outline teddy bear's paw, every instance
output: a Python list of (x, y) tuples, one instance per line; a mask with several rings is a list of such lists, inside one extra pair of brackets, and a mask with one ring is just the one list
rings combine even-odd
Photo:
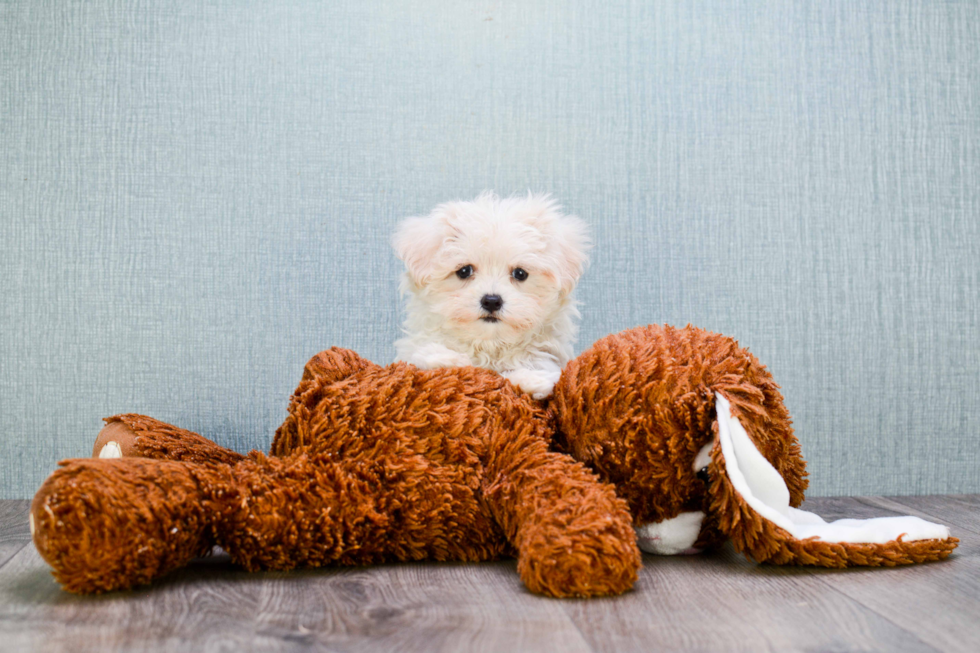
[(558, 598), (603, 596), (620, 594), (630, 589), (637, 578), (639, 556), (634, 543), (610, 541), (595, 541), (596, 546), (567, 548), (549, 547), (518, 558), (518, 572), (530, 591)]
[(101, 448), (97, 457), (101, 459), (116, 458), (122, 458), (122, 451), (120, 445), (115, 441), (108, 441)]
[(526, 535), (519, 548), (518, 572), (530, 591), (555, 597), (589, 597), (621, 594), (631, 588), (637, 577), (640, 564), (640, 555), (633, 530), (625, 512), (594, 518), (589, 525), (579, 521), (573, 524), (565, 524), (565, 528), (557, 521), (541, 525)]

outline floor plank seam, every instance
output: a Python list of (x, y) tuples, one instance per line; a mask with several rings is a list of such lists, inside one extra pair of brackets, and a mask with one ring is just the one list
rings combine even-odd
[(5, 544), (16, 544), (18, 543), (22, 545), (27, 544), (33, 543), (32, 539), (28, 537), (12, 537), (8, 539), (0, 539), (0, 545)]
[(593, 653), (599, 653), (592, 645), (585, 633), (582, 630), (573, 615), (569, 613), (568, 605), (563, 603), (561, 607), (562, 611), (566, 618), (578, 634), (580, 638), (587, 650)]
[(8, 558), (0, 563), (0, 570), (19, 555), (28, 545), (32, 545), (32, 542), (28, 541), (24, 541)]

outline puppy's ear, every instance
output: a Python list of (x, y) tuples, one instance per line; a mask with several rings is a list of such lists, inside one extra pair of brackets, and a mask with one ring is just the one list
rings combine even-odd
[(560, 205), (547, 195), (535, 195), (530, 193), (524, 202), (528, 212), (525, 219), (530, 226), (540, 232), (548, 241), (547, 250), (550, 254), (551, 267), (557, 275), (562, 293), (566, 295), (572, 291), (580, 278), (588, 261), (588, 251), (591, 247), (591, 242), (588, 225), (576, 216), (562, 214)]
[(588, 225), (578, 217), (561, 215), (552, 223), (551, 228), (558, 256), (556, 260), (562, 292), (567, 295), (574, 289), (588, 262), (588, 251), (591, 246)]
[(451, 204), (444, 204), (439, 206), (428, 216), (409, 217), (402, 221), (397, 228), (392, 240), (396, 254), (405, 264), (410, 279), (417, 286), (424, 286), (431, 277), (436, 267), (436, 254), (443, 245), (454, 236), (455, 231), (452, 225), (455, 212)]

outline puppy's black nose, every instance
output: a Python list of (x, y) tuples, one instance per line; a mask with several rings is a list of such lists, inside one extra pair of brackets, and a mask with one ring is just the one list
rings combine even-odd
[(480, 303), (482, 308), (490, 313), (498, 312), (503, 306), (503, 300), (499, 295), (493, 294), (486, 294), (481, 298)]

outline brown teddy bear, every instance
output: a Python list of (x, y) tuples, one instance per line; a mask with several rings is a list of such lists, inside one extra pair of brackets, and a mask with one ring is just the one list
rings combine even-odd
[(567, 366), (548, 405), (533, 401), (495, 373), (477, 368), (422, 370), (400, 362), (383, 368), (337, 347), (310, 359), (269, 453), (243, 456), (192, 433), (137, 414), (111, 417), (95, 443), (96, 459), (69, 459), (45, 481), (33, 500), (30, 517), (34, 543), (66, 590), (88, 594), (145, 584), (219, 545), (248, 570), (422, 559), (478, 561), (517, 554), (519, 575), (531, 591), (552, 596), (592, 596), (622, 593), (633, 585), (640, 563), (639, 547), (657, 553), (690, 553), (720, 544), (726, 537), (755, 560), (828, 566), (905, 564), (945, 558), (957, 544), (944, 527), (910, 517), (825, 522), (797, 508), (806, 486), (804, 464), (777, 386), (763, 366), (732, 339), (697, 329), (650, 326), (604, 338)]

